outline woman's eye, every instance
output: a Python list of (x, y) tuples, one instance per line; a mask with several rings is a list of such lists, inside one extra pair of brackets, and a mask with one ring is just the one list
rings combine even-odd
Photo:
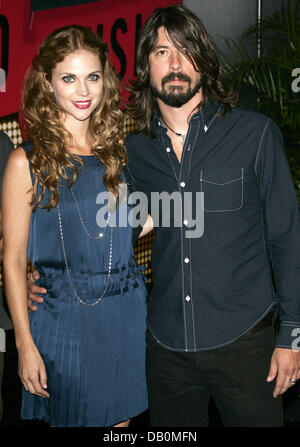
[(74, 80), (75, 79), (71, 76), (65, 76), (62, 78), (64, 82), (69, 83), (73, 82)]
[(97, 81), (98, 80), (100, 76), (96, 74), (93, 74), (89, 76), (89, 80), (93, 81)]

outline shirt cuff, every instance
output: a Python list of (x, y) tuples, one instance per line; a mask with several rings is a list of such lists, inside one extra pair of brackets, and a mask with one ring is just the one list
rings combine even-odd
[(278, 348), (283, 348), (292, 349), (296, 351), (300, 351), (300, 321), (297, 322), (281, 321), (280, 326), (279, 332), (277, 337), (275, 346)]

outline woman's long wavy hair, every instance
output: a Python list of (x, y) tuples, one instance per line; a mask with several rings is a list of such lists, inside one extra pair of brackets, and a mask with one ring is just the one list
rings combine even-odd
[[(103, 93), (100, 104), (92, 113), (89, 124), (89, 131), (93, 140), (93, 150), (96, 156), (105, 164), (104, 182), (108, 190), (117, 198), (121, 176), (122, 167), (127, 163), (127, 153), (123, 143), (123, 114), (119, 106), (120, 95), (119, 90), (119, 81), (108, 61), (107, 46), (91, 29), (77, 25), (72, 25), (55, 30), (44, 40), (25, 77), (23, 89), (22, 104), (22, 113), (24, 117), (26, 135), (33, 144), (32, 150), (27, 153), (35, 178), (33, 189), (32, 204), (35, 210), (39, 205), (47, 189), (50, 193), (49, 200), (43, 207), (50, 209), (58, 204), (59, 196), (59, 186), (60, 178), (65, 179), (71, 187), (78, 175), (78, 162), (82, 165), (82, 160), (64, 149), (72, 144), (72, 136), (63, 125), (63, 110), (58, 106), (46, 80), (51, 81), (52, 69), (67, 56), (78, 50), (84, 49), (96, 53), (99, 57), (103, 73)], [(41, 186), (41, 192), (37, 198), (37, 184)], [(71, 168), (72, 176), (67, 175), (67, 168)]]
[(164, 27), (173, 45), (181, 51), (187, 48), (188, 54), (184, 53), (190, 60), (196, 70), (200, 72), (203, 77), (204, 82), (203, 87), (203, 96), (199, 107), (202, 108), (212, 95), (217, 101), (223, 105), (222, 115), (228, 112), (236, 103), (238, 99), (237, 93), (226, 88), (220, 76), (220, 64), (212, 43), (208, 34), (199, 18), (186, 8), (181, 6), (168, 6), (170, 7), (156, 9), (152, 15), (148, 20), (142, 30), (137, 50), (137, 67), (136, 65), (137, 75), (136, 80), (131, 80), (128, 89), (130, 93), (127, 111), (131, 118), (137, 123), (138, 131), (151, 135), (151, 119), (157, 106), (157, 102), (151, 89), (150, 70), (148, 57), (154, 48), (157, 42), (159, 28)]

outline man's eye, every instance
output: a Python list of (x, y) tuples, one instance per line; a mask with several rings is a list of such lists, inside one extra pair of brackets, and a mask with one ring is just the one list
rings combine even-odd
[(62, 78), (64, 82), (69, 83), (73, 82), (74, 80), (75, 79), (71, 76), (65, 76)]

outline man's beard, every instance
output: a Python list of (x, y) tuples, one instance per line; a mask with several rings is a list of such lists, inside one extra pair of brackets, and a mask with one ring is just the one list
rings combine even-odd
[[(152, 94), (157, 98), (158, 98), (167, 105), (173, 107), (178, 108), (187, 103), (199, 90), (203, 86), (204, 80), (203, 75), (192, 90), (191, 87), (191, 78), (188, 76), (181, 73), (173, 73), (173, 72), (168, 75), (162, 79), (162, 88), (160, 92), (155, 86), (151, 85)], [(171, 86), (169, 92), (164, 89), (164, 85), (168, 82), (173, 80), (188, 81), (188, 87), (186, 91), (182, 92), (182, 86)]]

